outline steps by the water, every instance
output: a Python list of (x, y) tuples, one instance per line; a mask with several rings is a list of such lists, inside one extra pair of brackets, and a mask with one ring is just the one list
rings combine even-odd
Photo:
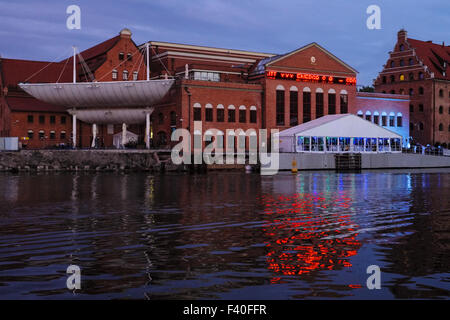
[(362, 166), (361, 165), (361, 154), (359, 153), (346, 153), (342, 154), (335, 154), (335, 167), (337, 172), (357, 172), (361, 171)]

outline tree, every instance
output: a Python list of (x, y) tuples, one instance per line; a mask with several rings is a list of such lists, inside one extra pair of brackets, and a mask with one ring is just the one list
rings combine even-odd
[(371, 86), (362, 86), (359, 90), (359, 92), (374, 92), (374, 88)]

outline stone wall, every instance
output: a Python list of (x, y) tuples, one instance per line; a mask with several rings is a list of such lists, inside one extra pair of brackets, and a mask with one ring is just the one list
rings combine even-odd
[(22, 150), (19, 152), (0, 152), (0, 171), (79, 171), (116, 171), (123, 170), (146, 171), (160, 171), (162, 166), (157, 154), (155, 151), (139, 150)]

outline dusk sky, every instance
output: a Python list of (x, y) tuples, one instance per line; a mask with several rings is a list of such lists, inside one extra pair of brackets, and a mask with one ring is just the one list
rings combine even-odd
[[(50, 61), (63, 59), (69, 55), (74, 44), (82, 50), (115, 36), (124, 26), (132, 30), (134, 40), (138, 45), (148, 40), (174, 42), (281, 54), (294, 50), (312, 42), (316, 42), (359, 71), (358, 85), (370, 85), (385, 62), (396, 41), (398, 29), (405, 28), (408, 32), (408, 36), (416, 39), (450, 43), (450, 1), (438, 0), (417, 1), (397, 0), (278, 0), (194, 0), (188, 1), (174, 0), (78, 1), (72, 0), (36, 1), (26, 0), (0, 1), (0, 53), (2, 57)], [(81, 30), (67, 30), (66, 25), (66, 8), (73, 3), (81, 7)], [(369, 5), (378, 5), (381, 9), (381, 30), (369, 30), (365, 24), (369, 15), (365, 12)]]

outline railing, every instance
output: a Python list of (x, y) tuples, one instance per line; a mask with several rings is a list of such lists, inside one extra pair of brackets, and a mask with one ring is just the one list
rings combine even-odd
[(440, 148), (420, 147), (411, 147), (413, 148), (405, 149), (407, 148), (402, 149), (402, 153), (411, 154), (421, 154), (425, 155), (442, 156), (450, 156), (445, 154), (444, 149)]

